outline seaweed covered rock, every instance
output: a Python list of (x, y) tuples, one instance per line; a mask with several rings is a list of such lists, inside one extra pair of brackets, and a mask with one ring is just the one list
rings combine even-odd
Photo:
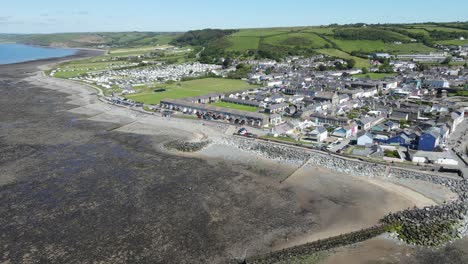
[(196, 152), (201, 150), (210, 144), (210, 141), (208, 140), (197, 142), (191, 142), (179, 140), (176, 140), (168, 142), (164, 145), (167, 149), (175, 150), (183, 152)]

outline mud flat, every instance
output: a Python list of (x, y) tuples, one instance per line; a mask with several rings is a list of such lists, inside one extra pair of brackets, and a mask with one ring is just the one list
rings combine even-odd
[[(8, 263), (34, 263), (38, 260), (49, 263), (95, 262), (106, 263), (221, 263), (267, 252), (290, 244), (352, 230), (373, 223), (386, 213), (410, 207), (421, 202), (387, 188), (349, 176), (346, 169), (334, 170), (325, 163), (312, 163), (305, 167), (295, 152), (293, 159), (280, 159), (281, 152), (269, 157), (225, 143), (226, 126), (221, 124), (203, 124), (199, 121), (171, 119), (148, 115), (101, 102), (92, 88), (74, 83), (45, 77), (38, 73), (38, 67), (58, 60), (0, 66), (0, 167), (0, 261)], [(167, 150), (162, 146), (174, 140), (190, 141), (199, 134), (205, 135), (212, 143), (196, 153), (181, 153)], [(366, 173), (374, 173), (371, 167)]]

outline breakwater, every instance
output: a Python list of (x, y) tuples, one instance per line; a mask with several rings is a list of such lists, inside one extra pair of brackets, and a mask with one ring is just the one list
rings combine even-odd
[(386, 232), (387, 226), (385, 225), (380, 225), (374, 227), (333, 237), (293, 247), (267, 254), (253, 257), (246, 259), (243, 263), (268, 264), (291, 260), (292, 258), (304, 256), (331, 249), (361, 242), (379, 235)]

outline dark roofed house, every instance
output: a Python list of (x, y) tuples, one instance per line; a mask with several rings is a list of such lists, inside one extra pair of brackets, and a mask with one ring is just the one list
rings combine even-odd
[(235, 98), (230, 98), (229, 97), (221, 99), (221, 101), (231, 103), (242, 105), (250, 106), (255, 107), (260, 107), (260, 102), (256, 101), (248, 100), (239, 99)]
[(219, 107), (207, 104), (201, 104), (179, 99), (162, 99), (159, 105), (163, 108), (178, 111), (189, 114), (195, 114), (201, 116), (209, 116), (213, 118), (213, 119), (226, 120), (236, 124), (243, 124), (255, 126), (263, 126), (268, 124), (268, 116), (260, 113), (243, 111), (234, 109)]
[(409, 114), (406, 112), (397, 111), (393, 111), (391, 115), (389, 117), (390, 120), (397, 121), (407, 121), (409, 118)]
[(317, 92), (312, 98), (313, 101), (320, 102), (329, 102), (333, 104), (339, 104), (340, 98), (336, 92)]
[(317, 113), (312, 113), (310, 116), (310, 120), (316, 124), (317, 125), (323, 125), (325, 124), (339, 126), (346, 126), (348, 125), (353, 121), (345, 117), (339, 117), (331, 115), (325, 115)]

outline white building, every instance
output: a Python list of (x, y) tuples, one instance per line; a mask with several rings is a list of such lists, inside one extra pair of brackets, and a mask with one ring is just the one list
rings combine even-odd
[(458, 161), (452, 157), (449, 153), (445, 152), (438, 152), (422, 151), (418, 151), (413, 155), (412, 160), (413, 163), (418, 163), (422, 164), (426, 163), (440, 165), (458, 166)]

